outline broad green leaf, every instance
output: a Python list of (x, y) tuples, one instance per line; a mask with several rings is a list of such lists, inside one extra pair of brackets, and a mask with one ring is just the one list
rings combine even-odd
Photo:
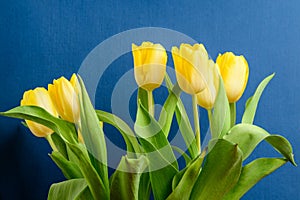
[(55, 163), (61, 170), (64, 175), (67, 179), (72, 179), (81, 178), (83, 177), (80, 170), (76, 164), (72, 162), (67, 160), (60, 152), (55, 151), (54, 150), (50, 156)]
[(154, 196), (156, 200), (164, 199), (170, 194), (172, 189), (171, 186), (172, 180), (174, 176), (178, 171), (178, 167), (177, 162), (171, 147), (166, 137), (157, 121), (147, 112), (143, 106), (139, 102), (139, 104), (135, 126), (135, 131), (139, 137), (140, 142), (146, 153), (147, 157), (149, 161), (149, 168), (150, 178)]
[(142, 174), (148, 165), (148, 161), (146, 157), (145, 156), (141, 156), (137, 159), (131, 159), (126, 156), (123, 156), (121, 160), (117, 169), (113, 175), (111, 183), (110, 192), (110, 198), (114, 200), (138, 200), (139, 198), (139, 193), (140, 179)]
[(142, 174), (140, 178), (139, 194), (139, 198), (137, 199), (142, 200), (149, 200), (150, 196), (151, 189), (150, 178), (149, 172), (146, 172)]
[[(198, 150), (194, 133), (184, 106), (180, 98), (177, 99), (177, 104), (175, 110), (176, 117), (179, 128), (182, 135), (187, 146), (189, 152), (192, 159), (196, 158), (198, 154)], [(170, 79), (167, 74), (166, 74), (165, 78), (168, 89), (171, 90), (173, 87), (173, 85)]]
[(173, 90), (169, 90), (169, 95), (164, 104), (161, 111), (159, 119), (159, 123), (161, 126), (163, 131), (166, 135), (166, 137), (168, 137), (170, 130), (174, 114), (175, 110), (181, 90), (177, 83), (175, 86), (171, 89)]
[(224, 136), (224, 140), (225, 139), (234, 143), (238, 144), (243, 153), (243, 160), (245, 160), (253, 151), (256, 147), (261, 141), (265, 140), (269, 143), (279, 152), (289, 160), (292, 164), (296, 165), (296, 164), (293, 157), (293, 152), (292, 147), (289, 142), (288, 140), (287, 140), (283, 137), (279, 135), (271, 135), (265, 130), (257, 126), (250, 124), (239, 124), (235, 126)]
[(228, 192), (224, 198), (224, 200), (228, 200), (239, 199), (250, 189), (258, 182), (263, 178), (270, 174), (283, 165), (287, 162), (287, 160), (280, 158), (261, 158), (253, 161), (242, 168), (242, 171), (239, 180), (233, 189), (232, 189)]
[(80, 169), (82, 174), (86, 181), (94, 200), (109, 199), (109, 189), (106, 188), (104, 184), (96, 170), (91, 163), (88, 156), (87, 157), (86, 149), (78, 144), (72, 145), (74, 144), (68, 144), (67, 142), (68, 147), (73, 153), (74, 158), (74, 162), (77, 164)]
[(87, 186), (85, 179), (81, 178), (79, 179), (74, 179), (65, 181), (58, 183), (52, 184), (49, 191), (48, 196), (48, 200), (56, 200), (60, 199), (69, 200), (74, 200)]
[(241, 172), (242, 166), (242, 153), (239, 149), (237, 145), (222, 139), (219, 139), (213, 148), (208, 154), (205, 160), (205, 162), (200, 174), (194, 186), (191, 194), (190, 199), (197, 200), (221, 200), (224, 196), (230, 189), (234, 187), (238, 180)]
[(93, 200), (93, 197), (89, 189), (89, 187), (86, 187), (81, 193), (76, 196), (75, 200)]
[(228, 133), (227, 132), (230, 128), (231, 124), (230, 113), (230, 109), (229, 104), (224, 85), (222, 78), (220, 76), (219, 88), (217, 96), (215, 101), (212, 118), (211, 121), (211, 128), (212, 138), (222, 138), (224, 134)]
[(79, 128), (83, 137), (84, 142), (89, 153), (89, 156), (92, 163), (102, 180), (106, 191), (110, 190), (109, 189), (109, 184), (107, 164), (107, 156), (105, 139), (104, 134), (99, 122), (97, 115), (93, 106), (90, 100), (82, 79), (78, 76), (79, 83), (81, 92), (79, 94), (80, 111), (80, 115), (81, 121), (79, 125)]
[(263, 80), (259, 85), (256, 90), (253, 96), (248, 99), (246, 103), (246, 107), (242, 118), (242, 123), (247, 123), (252, 124), (254, 120), (255, 115), (259, 100), (265, 88), (273, 77), (274, 77), (275, 74), (273, 73), (274, 74), (270, 75)]
[(123, 137), (127, 147), (127, 151), (129, 152), (133, 152), (140, 153), (141, 151), (140, 146), (136, 138), (134, 133), (128, 125), (121, 119), (115, 115), (104, 111), (98, 110), (96, 110), (97, 115), (100, 121), (110, 124), (119, 130)]
[(37, 106), (19, 106), (5, 112), (0, 112), (0, 115), (10, 117), (29, 120), (36, 122), (45, 126), (51, 129), (55, 132), (59, 134), (64, 140), (69, 142), (72, 143), (76, 143), (77, 141), (77, 135), (76, 133), (74, 124), (71, 123), (61, 119), (55, 117), (42, 108)]
[(186, 170), (184, 170), (184, 173), (181, 178), (175, 189), (168, 197), (167, 200), (189, 200), (189, 197), (195, 183), (197, 179), (200, 172), (202, 163), (205, 155), (205, 152), (198, 157), (189, 165), (186, 168)]

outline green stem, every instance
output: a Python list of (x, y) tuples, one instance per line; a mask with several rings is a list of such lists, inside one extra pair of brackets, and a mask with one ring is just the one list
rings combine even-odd
[(211, 129), (212, 125), (212, 109), (208, 109), (207, 112), (208, 112), (209, 126), (212, 138), (213, 138), (212, 127)]
[(152, 91), (148, 91), (147, 89), (148, 101), (148, 109), (149, 113), (153, 118), (154, 116), (154, 109), (153, 100), (153, 96)]
[(201, 153), (201, 144), (200, 129), (199, 116), (198, 112), (197, 99), (196, 95), (193, 95), (192, 98), (193, 110), (194, 124), (195, 130), (196, 142), (198, 149), (199, 156)]
[(232, 127), (235, 125), (236, 121), (236, 103), (234, 102), (235, 103), (230, 103), (230, 112), (231, 126)]
[(45, 137), (51, 147), (53, 151), (58, 151), (58, 150), (52, 139), (51, 135), (52, 134), (48, 135)]

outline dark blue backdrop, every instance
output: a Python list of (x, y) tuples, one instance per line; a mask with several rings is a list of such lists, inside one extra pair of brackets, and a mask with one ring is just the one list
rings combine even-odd
[[(24, 91), (39, 86), (45, 86), (54, 79), (63, 75), (69, 77), (78, 70), (83, 60), (94, 47), (107, 38), (122, 31), (134, 28), (152, 26), (169, 28), (183, 33), (205, 44), (211, 56), (215, 59), (219, 52), (232, 51), (238, 54), (244, 54), (249, 61), (250, 71), (249, 82), (244, 95), (238, 105), (238, 111), (242, 111), (246, 97), (250, 96), (259, 82), (268, 75), (276, 71), (276, 75), (267, 89), (262, 98), (255, 123), (275, 133), (280, 133), (292, 142), (297, 162), (300, 158), (299, 144), (300, 134), (300, 86), (299, 82), (300, 68), (300, 2), (296, 0), (284, 1), (275, 0), (257, 1), (185, 1), (174, 1), (164, 2), (147, 0), (138, 2), (131, 1), (105, 2), (90, 1), (86, 3), (79, 1), (0, 1), (0, 64), (1, 68), (0, 79), (0, 111), (7, 110), (18, 105)], [(64, 180), (63, 176), (48, 156), (50, 149), (45, 140), (36, 138), (16, 120), (0, 117), (0, 155), (1, 160), (0, 199), (46, 199), (48, 190), (51, 183)], [(264, 179), (247, 194), (243, 199), (300, 199), (299, 187), (300, 171), (290, 164), (286, 164), (272, 175)], [(118, 77), (131, 68), (132, 64), (130, 55), (125, 55), (126, 66), (121, 69), (118, 61), (114, 62), (100, 82), (97, 95), (97, 107), (108, 110), (109, 102), (109, 93), (115, 80), (111, 77)], [(278, 156), (270, 146), (261, 143), (250, 159), (260, 156)], [(162, 97), (157, 97), (157, 101), (163, 101)], [(117, 140), (122, 141), (117, 138), (111, 138)]]

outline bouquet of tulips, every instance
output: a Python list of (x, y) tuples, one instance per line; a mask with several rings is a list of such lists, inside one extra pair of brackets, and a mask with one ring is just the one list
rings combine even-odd
[[(252, 97), (247, 100), (240, 124), (236, 122), (236, 103), (242, 95), (247, 84), (249, 71), (246, 59), (242, 56), (237, 56), (230, 52), (218, 56), (216, 62), (209, 58), (207, 51), (202, 44), (189, 45), (185, 44), (172, 48), (172, 54), (177, 82), (173, 84), (166, 72), (167, 55), (166, 51), (162, 45), (144, 41), (140, 46), (132, 45), (135, 78), (138, 85), (137, 106), (137, 113), (134, 127), (130, 127), (119, 117), (111, 113), (100, 110), (95, 110), (90, 100), (83, 81), (80, 76), (73, 75), (70, 81), (63, 77), (59, 78), (48, 85), (48, 91), (44, 88), (38, 88), (25, 92), (20, 106), (0, 114), (4, 116), (25, 119), (24, 125), (28, 127), (35, 136), (47, 139), (53, 150), (50, 157), (61, 170), (67, 180), (59, 183), (54, 183), (49, 190), (48, 199), (105, 199), (146, 200), (152, 197), (156, 200), (192, 199), (199, 200), (239, 199), (260, 180), (288, 162), (295, 164), (292, 148), (288, 140), (279, 135), (271, 134), (264, 129), (253, 124), (254, 119), (259, 100), (265, 88), (274, 75), (267, 76), (258, 86)], [(110, 177), (108, 173), (106, 143), (103, 128), (107, 123), (118, 129), (126, 144), (126, 155), (122, 156), (117, 168)], [(259, 158), (243, 165), (243, 163), (261, 141), (266, 141), (272, 147), (281, 154), (282, 158)], [(201, 147), (198, 106), (205, 108), (208, 114), (211, 138), (207, 146)], [(156, 120), (154, 114), (154, 99), (152, 94), (153, 90), (161, 86), (165, 80), (169, 93)], [(186, 150), (171, 145), (169, 135), (173, 119), (177, 121), (180, 132), (186, 146)], [(184, 105), (180, 97), (181, 91), (191, 95), (193, 112), (193, 123), (191, 123)], [(180, 152), (185, 161), (185, 166), (180, 168), (174, 152)]]

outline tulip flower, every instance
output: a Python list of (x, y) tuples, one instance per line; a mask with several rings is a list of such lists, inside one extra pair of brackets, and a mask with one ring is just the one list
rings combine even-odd
[(78, 96), (78, 93), (75, 87), (77, 80), (77, 78), (75, 74), (73, 74), (70, 81), (69, 81), (64, 77), (62, 77), (58, 79), (53, 81), (53, 84), (49, 84), (48, 86), (48, 90), (51, 98), (57, 110), (59, 115), (61, 118), (73, 123), (77, 123), (80, 119), (80, 108)]
[(217, 59), (216, 62), (217, 63), (219, 67), (220, 73), (223, 79), (226, 92), (228, 99), (230, 103), (233, 103), (239, 100), (243, 93), (247, 84), (248, 78), (249, 73), (248, 64), (244, 56), (236, 56), (231, 52), (227, 52), (222, 55), (220, 54)]
[(154, 44), (150, 42), (143, 42), (140, 47), (132, 43), (132, 50), (134, 62), (134, 67), (135, 79), (139, 87), (141, 87), (148, 91), (152, 91), (157, 88), (161, 85), (165, 75), (166, 71), (167, 53), (163, 46), (159, 44)]
[[(45, 88), (37, 87), (39, 88), (37, 88), (33, 90), (29, 90), (24, 93), (23, 98), (21, 101), (21, 106), (27, 105), (38, 106), (44, 109), (51, 114), (56, 117), (58, 116), (57, 112), (52, 102), (48, 92)], [(45, 126), (35, 122), (29, 120), (25, 120), (28, 127), (35, 136), (40, 137), (46, 137), (54, 132), (52, 130)]]
[(205, 71), (204, 75), (206, 79), (207, 85), (207, 87), (201, 92), (197, 94), (197, 100), (199, 105), (204, 108), (208, 110), (212, 109), (214, 105), (216, 97), (218, 92), (219, 82), (219, 75), (218, 68), (214, 62), (213, 60), (209, 60), (208, 63), (207, 68), (204, 70), (202, 71)]
[(179, 50), (176, 46), (172, 48), (172, 54), (174, 62), (177, 81), (181, 89), (185, 92), (189, 94), (194, 95), (200, 92), (206, 88), (205, 76), (203, 78), (203, 69), (206, 69), (208, 64), (208, 56), (207, 52), (205, 48), (202, 44), (196, 44), (192, 46), (188, 44), (181, 44)]

